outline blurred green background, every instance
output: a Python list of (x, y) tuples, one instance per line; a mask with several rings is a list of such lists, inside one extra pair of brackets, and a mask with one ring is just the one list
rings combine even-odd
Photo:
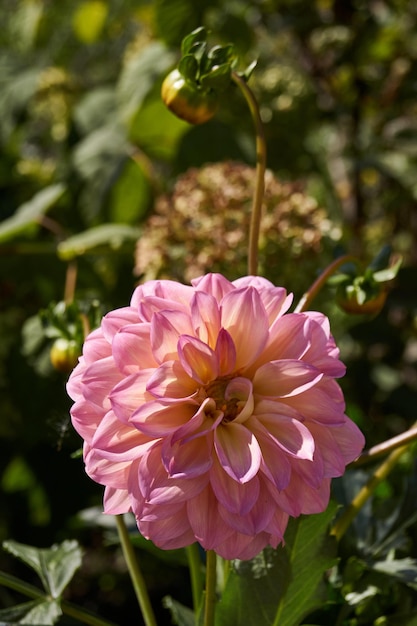
[[(68, 420), (70, 402), (65, 391), (66, 374), (55, 371), (50, 362), (51, 339), (38, 314), (66, 297), (76, 272), (76, 297), (88, 306), (98, 301), (103, 311), (126, 304), (137, 281), (158, 276), (186, 280), (212, 268), (233, 278), (245, 272), (245, 245), (255, 152), (252, 122), (241, 94), (231, 85), (214, 119), (197, 128), (175, 118), (160, 101), (160, 83), (178, 59), (181, 39), (197, 26), (206, 26), (213, 44), (234, 43), (242, 69), (256, 58), (259, 63), (249, 83), (258, 99), (267, 139), (268, 165), (265, 230), (261, 243), (262, 272), (300, 297), (321, 270), (340, 253), (355, 253), (366, 263), (387, 243), (405, 259), (382, 312), (375, 318), (349, 316), (337, 309), (329, 287), (314, 305), (329, 314), (349, 372), (342, 382), (350, 416), (362, 427), (370, 446), (407, 429), (417, 417), (417, 3), (403, 0), (216, 0), (109, 0), (2, 0), (0, 7), (0, 411), (0, 537), (44, 547), (68, 537), (79, 539), (86, 553), (84, 563), (67, 596), (123, 626), (131, 625), (135, 602), (112, 530), (93, 516), (103, 491), (86, 477), (77, 451), (81, 445)], [(356, 565), (369, 558), (371, 547), (395, 530), (398, 554), (417, 558), (415, 501), (417, 489), (415, 460), (411, 450), (389, 481), (384, 483), (345, 543), (339, 583), (333, 586), (332, 607), (316, 616), (316, 624), (417, 624), (416, 588), (397, 578), (381, 577)], [(176, 558), (162, 560), (144, 549), (144, 569), (156, 607), (167, 592), (189, 604), (188, 575)], [(0, 569), (27, 577), (26, 568), (0, 552)], [(364, 471), (338, 485), (338, 498), (363, 481)], [(341, 611), (347, 595), (371, 587), (380, 592), (358, 598)], [(0, 587), (0, 606), (8, 606), (16, 597)], [(159, 624), (171, 624), (169, 612), (159, 608)], [(388, 554), (390, 542), (378, 554)]]

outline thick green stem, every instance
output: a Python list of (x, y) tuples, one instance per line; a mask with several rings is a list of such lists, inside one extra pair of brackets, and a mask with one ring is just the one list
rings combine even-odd
[[(42, 600), (46, 601), (50, 599), (48, 595), (35, 587), (10, 575), (0, 571), (0, 585), (7, 587), (28, 597), (37, 600)], [(86, 624), (89, 626), (115, 626), (113, 622), (110, 622), (86, 611), (84, 609), (64, 600), (60, 601), (60, 605), (63, 613), (78, 620), (82, 623)]]
[(146, 626), (157, 626), (156, 620), (153, 611), (150, 601), (145, 582), (139, 567), (133, 547), (122, 515), (116, 515), (115, 517), (120, 541), (129, 572), (138, 601)]
[(216, 592), (216, 582), (217, 578), (216, 565), (216, 553), (210, 549), (206, 554), (207, 558), (206, 563), (206, 578), (205, 601), (204, 626), (214, 626), (215, 620)]
[(263, 125), (260, 115), (259, 108), (255, 97), (245, 80), (236, 73), (232, 71), (232, 78), (242, 92), (247, 102), (254, 122), (256, 134), (256, 158), (257, 156), (255, 188), (252, 209), (249, 239), (248, 262), (248, 275), (257, 275), (258, 271), (258, 254), (260, 227), (262, 212), (262, 206), (264, 194), (266, 161), (266, 143)]
[(297, 306), (294, 312), (301, 312), (307, 310), (313, 300), (321, 290), (330, 276), (340, 267), (350, 261), (356, 261), (356, 258), (350, 255), (345, 255), (337, 259), (326, 268), (309, 289), (302, 297)]
[(189, 566), (193, 601), (193, 607), (196, 615), (197, 615), (201, 602), (203, 591), (203, 580), (201, 566), (201, 560), (200, 558), (198, 544), (194, 543), (186, 548), (188, 562)]

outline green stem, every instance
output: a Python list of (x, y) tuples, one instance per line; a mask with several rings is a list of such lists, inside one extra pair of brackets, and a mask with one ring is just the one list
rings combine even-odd
[(146, 626), (157, 626), (156, 620), (153, 611), (150, 601), (145, 582), (136, 559), (135, 552), (131, 542), (129, 536), (124, 520), (123, 515), (116, 515), (115, 517), (120, 541), (129, 572), (137, 598)]
[(198, 544), (194, 543), (186, 548), (187, 557), (189, 566), (193, 601), (193, 606), (196, 616), (199, 609), (203, 592), (203, 582), (201, 570), (201, 560), (200, 558)]
[(394, 450), (389, 456), (377, 469), (366, 484), (362, 488), (344, 512), (336, 522), (330, 534), (335, 536), (337, 540), (341, 539), (356, 516), (369, 498), (373, 493), (380, 482), (385, 479), (395, 466), (400, 458), (408, 448), (408, 446), (403, 446)]
[[(10, 588), (32, 599), (46, 601), (51, 600), (49, 596), (35, 587), (10, 575), (0, 571), (0, 585)], [(69, 602), (62, 600), (60, 604), (63, 613), (77, 619), (81, 622), (90, 626), (115, 626), (113, 622), (110, 622), (86, 611), (80, 607), (76, 606)]]
[(254, 122), (256, 134), (256, 155), (257, 159), (256, 168), (256, 177), (251, 219), (249, 238), (248, 263), (248, 275), (257, 275), (258, 271), (258, 252), (260, 228), (265, 181), (266, 159), (266, 143), (263, 124), (260, 115), (258, 104), (254, 95), (244, 79), (240, 77), (237, 73), (232, 72), (232, 78), (243, 94), (245, 98), (251, 113)]
[(209, 549), (206, 554), (206, 578), (205, 601), (204, 626), (214, 626), (216, 599), (216, 581), (217, 577), (216, 566), (216, 553)]
[(305, 292), (294, 311), (297, 313), (307, 310), (313, 300), (324, 286), (329, 277), (340, 267), (350, 261), (356, 261), (356, 258), (351, 255), (345, 255), (340, 257), (330, 264), (320, 275), (307, 292)]

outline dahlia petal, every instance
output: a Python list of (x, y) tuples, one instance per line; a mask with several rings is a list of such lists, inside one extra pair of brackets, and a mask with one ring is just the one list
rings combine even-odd
[(269, 361), (274, 361), (278, 359), (300, 359), (307, 351), (310, 346), (310, 339), (307, 332), (308, 326), (308, 322), (303, 315), (295, 314), (288, 314), (278, 319), (270, 328), (268, 341), (260, 358), (265, 363)]
[(192, 286), (198, 291), (202, 291), (212, 295), (219, 303), (224, 296), (234, 290), (233, 284), (223, 276), (220, 274), (214, 273), (210, 273), (191, 281)]
[(72, 425), (80, 436), (86, 441), (90, 443), (100, 422), (102, 419), (105, 412), (102, 408), (95, 405), (83, 399), (77, 400), (70, 410)]
[(195, 392), (196, 388), (196, 383), (184, 370), (180, 362), (176, 361), (167, 361), (159, 366), (152, 374), (149, 378), (147, 385), (147, 389), (152, 396), (159, 398), (169, 398), (174, 399), (187, 398)]
[[(345, 417), (344, 413), (345, 407), (339, 386), (332, 380), (327, 380), (323, 385), (320, 383), (316, 386), (308, 390), (306, 393), (291, 397), (285, 399), (285, 403), (300, 413), (307, 420), (328, 426), (342, 426), (345, 422)], [(333, 385), (337, 385), (340, 394), (335, 395)], [(332, 395), (326, 392), (331, 391)]]
[(111, 355), (111, 345), (104, 336), (102, 328), (100, 327), (91, 332), (86, 338), (83, 347), (83, 356), (85, 360), (85, 364), (88, 365), (101, 359)]
[(154, 312), (168, 309), (171, 310), (180, 310), (187, 311), (189, 302), (193, 294), (193, 289), (189, 286), (169, 280), (153, 280), (137, 287), (132, 295), (131, 304), (138, 312), (142, 321), (150, 321)]
[(236, 532), (235, 532), (222, 543), (217, 545), (215, 549), (216, 553), (223, 558), (229, 560), (233, 559), (248, 560), (254, 558), (263, 549), (269, 544), (269, 537), (267, 533), (261, 533), (255, 536), (251, 536)]
[(214, 457), (212, 467), (210, 471), (210, 483), (218, 501), (230, 512), (240, 515), (244, 515), (248, 513), (254, 505), (259, 495), (259, 480), (256, 476), (246, 483), (239, 483), (228, 475), (218, 461)]
[[(195, 478), (173, 478), (168, 475), (162, 464), (161, 457), (161, 444), (157, 443), (151, 450), (144, 454), (139, 464), (138, 475), (136, 479), (139, 483), (140, 490), (147, 503), (157, 505), (171, 504), (177, 502), (184, 502), (194, 497), (203, 490), (208, 482), (208, 474), (204, 476), (199, 476)], [(129, 477), (131, 483), (132, 478)]]
[(206, 550), (215, 549), (218, 543), (222, 543), (233, 534), (233, 529), (226, 525), (219, 523), (218, 516), (218, 504), (209, 486), (207, 487), (194, 498), (187, 502), (187, 512), (188, 518), (196, 539)]
[(261, 453), (258, 442), (253, 434), (244, 426), (235, 422), (224, 425), (220, 424), (214, 434), (214, 443), (216, 452), (221, 465), (226, 472), (235, 480), (240, 483), (245, 483), (252, 479), (259, 470), (261, 458)]
[(129, 324), (120, 329), (118, 333), (114, 336), (112, 344), (112, 352), (116, 365), (120, 371), (127, 375), (138, 371), (144, 369), (157, 367), (158, 364), (154, 358), (151, 351), (150, 338), (150, 324), (146, 323), (140, 324)]
[(292, 294), (287, 295), (285, 288), (277, 287), (265, 278), (257, 276), (246, 276), (233, 281), (233, 285), (237, 288), (239, 288), (251, 286), (256, 288), (259, 293), (267, 314), (270, 326), (277, 317), (281, 317), (288, 310), (291, 305), (293, 298)]
[(129, 474), (132, 463), (131, 461), (125, 462), (121, 462), (109, 461), (102, 456), (101, 452), (84, 444), (84, 460), (87, 474), (98, 483), (104, 485), (113, 487), (117, 489), (125, 489), (127, 484)]
[(138, 407), (152, 399), (152, 396), (146, 391), (146, 385), (153, 370), (143, 370), (125, 377), (110, 391), (109, 398), (111, 407), (119, 420), (127, 424), (132, 415)]
[[(236, 364), (237, 369), (250, 365), (254, 361), (265, 346), (268, 336), (268, 320), (266, 312), (258, 292), (252, 287), (245, 287), (247, 288), (236, 289), (225, 296), (221, 302), (221, 315), (222, 325), (230, 334), (237, 349)], [(248, 328), (252, 330), (248, 334)]]
[(291, 457), (307, 460), (312, 460), (314, 455), (315, 445), (314, 439), (311, 433), (307, 427), (296, 419), (277, 412), (278, 413), (260, 414), (256, 415), (257, 419), (269, 433), (279, 447)]
[(262, 457), (260, 468), (261, 472), (267, 476), (275, 485), (280, 491), (286, 488), (289, 482), (291, 474), (291, 466), (286, 454), (267, 430), (256, 417), (251, 417), (245, 424), (255, 435), (260, 446)]
[(170, 477), (175, 478), (192, 478), (200, 476), (209, 470), (213, 462), (211, 452), (212, 446), (207, 437), (200, 437), (197, 439), (193, 439), (187, 442), (178, 441), (173, 443), (167, 437), (164, 441), (162, 447), (162, 460), (165, 468)]
[(151, 522), (156, 521), (162, 519), (167, 519), (178, 513), (184, 511), (185, 504), (181, 502), (180, 503), (166, 504), (164, 506), (144, 504), (139, 500), (139, 507), (138, 511), (141, 511), (137, 515), (141, 521)]
[(223, 520), (236, 531), (249, 535), (254, 535), (262, 532), (269, 524), (274, 514), (276, 507), (275, 503), (272, 501), (266, 487), (265, 489), (259, 480), (260, 488), (259, 496), (251, 509), (245, 514), (237, 514), (232, 512), (222, 505), (219, 505), (219, 512)]
[(119, 489), (115, 489), (111, 487), (106, 487), (104, 491), (103, 504), (104, 513), (113, 515), (117, 515), (129, 512), (131, 509), (129, 492), (127, 490)]
[(218, 360), (219, 372), (219, 376), (225, 376), (236, 370), (236, 348), (232, 338), (228, 332), (223, 328), (219, 331), (215, 347), (215, 352)]
[(131, 426), (127, 426), (118, 420), (113, 411), (109, 411), (104, 417), (100, 423), (92, 440), (91, 445), (101, 452), (102, 457), (110, 461), (124, 462), (125, 461), (131, 461), (139, 457), (148, 449), (150, 444), (153, 440), (139, 432), (137, 429)]
[(164, 518), (151, 522), (147, 522), (140, 519), (137, 520), (139, 530), (144, 537), (152, 541), (155, 545), (164, 550), (170, 550), (177, 549), (188, 546), (195, 542), (195, 536), (189, 524), (185, 505), (182, 510), (169, 518)]
[(131, 307), (123, 307), (110, 312), (104, 316), (101, 322), (101, 329), (106, 340), (111, 343), (114, 336), (123, 326), (137, 323), (139, 320), (137, 311)]
[(181, 440), (183, 444), (198, 437), (204, 436), (215, 430), (223, 418), (224, 414), (216, 409), (215, 402), (210, 398), (206, 398), (191, 419), (177, 429), (173, 434), (170, 442), (175, 443)]
[(299, 394), (309, 389), (317, 383), (323, 376), (322, 372), (312, 366), (297, 360), (288, 359), (269, 362), (263, 365), (257, 370), (253, 379), (254, 393), (266, 397), (284, 398)]
[(216, 354), (209, 346), (199, 339), (186, 335), (182, 335), (178, 341), (178, 355), (181, 363), (186, 373), (194, 380), (203, 385), (217, 378), (219, 371), (218, 359)]
[(330, 332), (330, 328), (328, 318), (322, 314), (317, 312), (306, 312), (302, 314), (309, 321), (309, 334), (311, 339), (309, 348), (303, 358), (308, 362), (314, 365), (328, 376), (339, 378), (345, 374), (346, 368), (344, 364), (339, 360), (339, 351)]
[(197, 411), (197, 407), (195, 403), (185, 401), (181, 403), (165, 404), (159, 401), (152, 401), (141, 405), (132, 415), (130, 422), (133, 426), (146, 435), (157, 438), (165, 437), (175, 432), (181, 426), (189, 421)]
[(184, 334), (191, 335), (193, 331), (189, 315), (181, 311), (175, 311), (165, 310), (162, 312), (157, 312), (152, 316), (150, 337), (153, 355), (159, 364), (177, 358), (177, 346), (180, 335)]
[[(283, 541), (284, 535), (289, 519), (289, 514), (279, 508), (275, 507), (274, 509), (274, 513), (265, 530), (267, 532), (274, 536), (276, 544), (277, 544)], [(270, 539), (271, 546), (273, 544)]]
[(365, 443), (365, 439), (362, 433), (358, 427), (353, 421), (346, 417), (344, 425), (339, 428), (332, 429), (332, 435), (343, 455), (345, 464), (350, 463), (358, 458), (364, 447)]
[(212, 348), (216, 345), (216, 339), (220, 330), (220, 313), (218, 303), (214, 296), (208, 293), (201, 291), (196, 291), (190, 303), (192, 324), (196, 336)]
[(82, 379), (85, 398), (92, 403), (105, 409), (110, 408), (109, 392), (123, 379), (123, 375), (116, 367), (112, 356), (103, 359), (88, 366), (84, 372)]

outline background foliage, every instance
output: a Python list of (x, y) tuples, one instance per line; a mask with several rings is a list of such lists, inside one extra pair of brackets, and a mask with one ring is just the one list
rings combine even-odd
[[(160, 83), (176, 61), (182, 37), (200, 24), (209, 28), (214, 43), (234, 42), (244, 68), (255, 58), (259, 62), (250, 83), (260, 102), (268, 144), (268, 165), (294, 205), (316, 207), (314, 250), (305, 237), (303, 217), (295, 233), (292, 223), (265, 247), (267, 276), (299, 297), (326, 263), (341, 252), (355, 252), (367, 263), (386, 242), (403, 255), (404, 263), (383, 311), (373, 319), (348, 316), (336, 308), (329, 288), (315, 305), (329, 314), (349, 372), (343, 383), (350, 415), (362, 427), (369, 446), (408, 429), (417, 416), (417, 183), (417, 33), (417, 5), (401, 0), (258, 0), (254, 2), (215, 0), (108, 0), (3, 0), (0, 6), (0, 221), (0, 538), (45, 547), (69, 537), (78, 539), (85, 550), (83, 564), (67, 594), (70, 599), (127, 626), (135, 604), (113, 532), (97, 514), (102, 490), (86, 478), (76, 452), (80, 445), (68, 422), (69, 401), (65, 392), (66, 375), (53, 369), (49, 357), (52, 340), (67, 330), (58, 323), (46, 328), (38, 314), (67, 296), (76, 270), (76, 296), (86, 311), (103, 311), (125, 304), (147, 266), (140, 255), (153, 232), (152, 221), (165, 212), (163, 247), (169, 250), (173, 275), (180, 279), (187, 264), (186, 240), (173, 233), (169, 210), (181, 197), (186, 207), (197, 184), (205, 193), (216, 185), (216, 177), (200, 181), (195, 169), (213, 162), (234, 161), (253, 166), (255, 160), (252, 124), (241, 97), (232, 86), (213, 121), (195, 128), (175, 118), (160, 102)], [(303, 623), (320, 625), (417, 624), (416, 462), (411, 448), (390, 478), (382, 483), (342, 543), (340, 561), (327, 580), (327, 602)], [(167, 594), (190, 605), (187, 575), (182, 555), (156, 554), (141, 543), (145, 571), (161, 624), (172, 622), (160, 599)], [(370, 470), (366, 466), (335, 482), (335, 496), (343, 503), (363, 484)], [(0, 569), (28, 577), (26, 569), (5, 552), (0, 555)], [(206, 269), (223, 242), (207, 238)], [(225, 200), (209, 193), (206, 207), (214, 216)], [(0, 587), (0, 606), (11, 606), (16, 595)], [(179, 229), (186, 229), (194, 217), (181, 215)], [(231, 267), (225, 251), (216, 261)], [(194, 222), (195, 233), (208, 226)], [(282, 206), (273, 192), (273, 206)]]

